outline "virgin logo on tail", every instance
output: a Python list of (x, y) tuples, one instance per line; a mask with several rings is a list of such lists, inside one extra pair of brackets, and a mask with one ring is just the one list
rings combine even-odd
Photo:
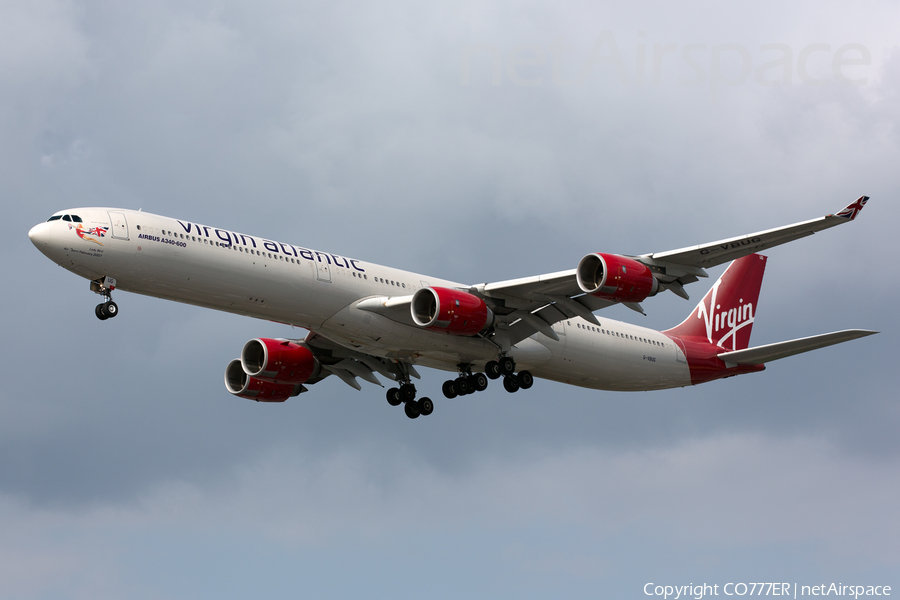
[[(716, 345), (724, 348), (729, 339), (733, 350), (738, 349), (737, 332), (745, 327), (751, 326), (755, 319), (754, 310), (754, 304), (750, 302), (744, 303), (743, 298), (739, 298), (737, 306), (723, 308), (717, 302), (719, 289), (723, 279), (719, 279), (715, 284), (710, 292), (697, 307), (697, 317), (704, 322), (707, 340)], [(715, 306), (715, 310), (710, 310), (711, 306)]]
[(733, 261), (687, 319), (674, 328), (664, 333), (701, 342), (705, 336), (705, 341), (711, 344), (736, 350), (747, 348), (753, 323), (767, 257), (757, 254), (752, 254)]

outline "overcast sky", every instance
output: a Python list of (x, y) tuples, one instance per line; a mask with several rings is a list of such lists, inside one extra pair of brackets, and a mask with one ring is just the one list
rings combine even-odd
[[(0, 396), (0, 596), (7, 598), (640, 598), (645, 585), (773, 581), (900, 586), (900, 440), (896, 377), (898, 192), (900, 81), (897, 2), (516, 3), (137, 1), (0, 0), (0, 189), (7, 225), (0, 241), (5, 286)], [(149, 211), (474, 284), (568, 269), (589, 251), (640, 253), (679, 248), (836, 212), (863, 193), (873, 199), (854, 223), (771, 250), (752, 343), (761, 344), (846, 328), (871, 328), (882, 334), (774, 363), (765, 372), (679, 390), (629, 394), (584, 390), (539, 380), (531, 390), (509, 395), (496, 383), (485, 393), (449, 401), (439, 397), (443, 373), (425, 372), (418, 389), (438, 399), (434, 415), (411, 422), (371, 384), (358, 392), (332, 377), (282, 405), (261, 405), (229, 396), (221, 382), (225, 366), (254, 336), (304, 336), (300, 330), (121, 292), (117, 319), (99, 323), (87, 282), (52, 264), (29, 243), (27, 230), (59, 209), (81, 206), (118, 206)], [(660, 329), (679, 323), (695, 304), (665, 293), (644, 303), (647, 317), (619, 308), (602, 314)], [(691, 285), (691, 298), (700, 299), (713, 280)]]

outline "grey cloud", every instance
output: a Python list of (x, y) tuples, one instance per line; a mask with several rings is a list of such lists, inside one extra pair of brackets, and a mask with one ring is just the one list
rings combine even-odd
[[(648, 11), (622, 6), (535, 7), (305, 4), (47, 2), (6, 4), (0, 40), (0, 174), (7, 235), (0, 239), (5, 283), (3, 385), (0, 390), (0, 521), (19, 525), (0, 551), (22, 570), (6, 570), (0, 588), (31, 598), (74, 582), (84, 595), (108, 586), (187, 594), (143, 579), (142, 557), (176, 580), (185, 576), (161, 548), (181, 542), (183, 565), (204, 554), (234, 566), (243, 540), (281, 569), (261, 589), (293, 586), (282, 550), (297, 564), (318, 565), (304, 580), (317, 587), (351, 557), (361, 572), (397, 592), (383, 577), (404, 571), (393, 558), (428, 554), (497, 595), (548, 595), (556, 588), (595, 598), (601, 582), (630, 598), (639, 578), (758, 571), (775, 575), (866, 573), (884, 580), (898, 562), (885, 541), (897, 526), (888, 505), (898, 453), (892, 370), (897, 280), (891, 260), (897, 215), (897, 56), (889, 11), (876, 7), (847, 16), (843, 5), (816, 5), (823, 17), (810, 23), (801, 7), (673, 5)], [(873, 199), (857, 222), (771, 251), (753, 342), (763, 343), (855, 326), (883, 330), (879, 336), (774, 363), (764, 373), (663, 393), (613, 394), (540, 382), (529, 392), (510, 396), (496, 386), (476, 397), (439, 402), (432, 418), (409, 422), (370, 385), (361, 393), (330, 379), (285, 406), (261, 406), (232, 398), (222, 388), (222, 370), (248, 338), (304, 334), (275, 325), (121, 293), (116, 321), (96, 322), (87, 283), (47, 262), (25, 238), (29, 227), (66, 206), (111, 205), (149, 210), (472, 283), (572, 268), (587, 251), (638, 253), (681, 247), (833, 212), (863, 192)], [(638, 31), (647, 31), (646, 43), (745, 43), (758, 65), (760, 44), (865, 43), (872, 51), (871, 82), (864, 88), (724, 86), (713, 103), (708, 88), (678, 86), (679, 70), (665, 70), (660, 86), (619, 85), (610, 65), (599, 65), (581, 88), (551, 86), (551, 63), (523, 74), (545, 80), (540, 87), (491, 86), (489, 61), (472, 65), (472, 86), (460, 86), (460, 58), (466, 43), (493, 43), (505, 53), (524, 43), (549, 48), (558, 36), (573, 47), (563, 75), (572, 78), (602, 29), (614, 32), (632, 78)], [(599, 315), (663, 329), (680, 321), (695, 304), (665, 294), (647, 301), (648, 318), (617, 308)], [(427, 372), (419, 388), (435, 398), (445, 374)], [(434, 590), (424, 573), (406, 572), (413, 590)], [(198, 571), (211, 590), (218, 571), (212, 559)], [(362, 585), (343, 578), (339, 590), (358, 596)], [(246, 573), (227, 581), (264, 584)], [(697, 301), (710, 280), (688, 290)]]

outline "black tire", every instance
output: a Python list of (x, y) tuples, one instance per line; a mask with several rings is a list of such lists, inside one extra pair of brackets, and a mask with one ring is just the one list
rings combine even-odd
[(503, 378), (503, 385), (505, 390), (510, 393), (514, 393), (520, 389), (519, 381), (513, 376), (508, 376)]
[(416, 390), (414, 384), (404, 384), (400, 386), (399, 392), (401, 400), (408, 403), (409, 402), (414, 401), (416, 394)]
[(418, 403), (414, 399), (406, 402), (404, 409), (405, 413), (408, 418), (413, 419), (417, 418), (421, 413), (421, 409)]
[(104, 304), (98, 304), (95, 308), (95, 314), (97, 318), (101, 320), (105, 320), (109, 318), (105, 311)]
[(518, 372), (517, 381), (521, 389), (526, 390), (532, 387), (534, 382), (534, 378), (530, 372), (526, 370)]
[(488, 361), (485, 366), (485, 372), (486, 376), (490, 379), (498, 379), (502, 374), (500, 371), (499, 363), (496, 361)]
[(455, 389), (454, 382), (453, 380), (448, 380), (443, 383), (442, 387), (442, 391), (445, 397), (449, 399), (455, 398), (458, 395)]
[(469, 387), (468, 382), (465, 377), (460, 377), (453, 381), (454, 390), (458, 396), (463, 396), (469, 394)]
[(388, 389), (386, 395), (388, 403), (392, 406), (398, 406), (401, 402), (400, 391), (398, 387)]
[(500, 358), (499, 363), (499, 367), (500, 373), (504, 376), (509, 376), (514, 374), (516, 366), (513, 358), (508, 356)]
[(105, 304), (104, 308), (105, 312), (109, 318), (112, 318), (118, 315), (118, 308), (116, 302), (110, 301)]
[(486, 390), (488, 386), (488, 380), (487, 376), (483, 373), (478, 373), (473, 376), (474, 382), (474, 386), (475, 390), (480, 392)]
[(433, 413), (434, 408), (434, 404), (432, 400), (428, 397), (424, 397), (418, 401), (420, 411), (420, 415), (427, 416)]

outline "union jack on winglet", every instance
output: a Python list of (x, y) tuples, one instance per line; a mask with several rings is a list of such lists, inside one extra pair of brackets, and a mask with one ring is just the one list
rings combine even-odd
[(835, 215), (835, 216), (849, 219), (849, 220), (853, 221), (861, 210), (862, 210), (869, 198), (868, 196), (862, 196), (853, 203), (849, 205)]

